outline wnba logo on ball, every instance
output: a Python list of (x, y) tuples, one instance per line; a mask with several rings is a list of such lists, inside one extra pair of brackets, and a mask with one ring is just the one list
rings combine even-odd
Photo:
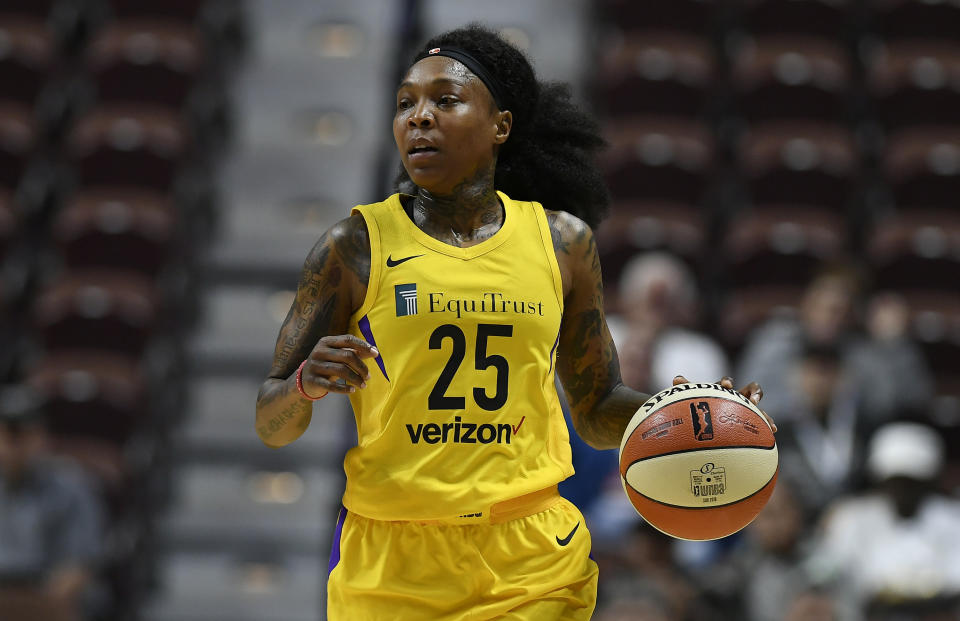
[(712, 420), (709, 404), (702, 401), (697, 403), (690, 403), (690, 409), (694, 433), (697, 440), (702, 441), (714, 439)]
[(716, 496), (724, 494), (726, 490), (725, 468), (721, 467), (717, 467), (714, 463), (708, 462), (699, 469), (691, 472), (691, 490), (694, 496), (699, 498), (703, 498), (703, 502), (716, 502)]

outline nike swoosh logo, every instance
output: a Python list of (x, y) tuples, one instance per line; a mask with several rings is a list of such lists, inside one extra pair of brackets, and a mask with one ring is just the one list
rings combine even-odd
[(425, 255), (414, 255), (395, 260), (392, 259), (392, 256), (388, 256), (386, 263), (387, 267), (394, 267), (402, 263), (412, 259), (420, 257)]
[(571, 540), (575, 533), (578, 529), (580, 524), (578, 521), (577, 523), (567, 536), (562, 539), (558, 536), (556, 538), (557, 543), (561, 546), (566, 546)]

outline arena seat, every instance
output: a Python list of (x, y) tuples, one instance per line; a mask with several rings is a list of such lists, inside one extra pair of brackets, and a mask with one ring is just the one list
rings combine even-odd
[(731, 3), (735, 8), (737, 20), (744, 31), (757, 35), (780, 34), (791, 34), (812, 35), (833, 38), (841, 37), (850, 25), (853, 1), (848, 0), (737, 0)]
[(63, 260), (73, 268), (108, 267), (133, 270), (149, 276), (157, 276), (170, 258), (178, 233), (177, 213), (170, 199), (165, 195), (135, 187), (101, 187), (83, 189), (70, 198), (66, 206), (56, 215), (51, 227), (52, 240), (59, 246)]
[(889, 136), (881, 160), (883, 175), (898, 210), (918, 208), (932, 208), (955, 209), (960, 190), (960, 125), (908, 127)]
[(190, 136), (178, 114), (165, 107), (145, 104), (133, 105), (109, 104), (98, 107), (81, 118), (70, 131), (66, 141), (66, 155), (76, 170), (81, 185), (137, 185), (163, 192), (169, 192), (189, 157), (191, 146)]
[(53, 35), (40, 18), (20, 15), (2, 14), (0, 18), (0, 39), (3, 43), (3, 52), (0, 56), (0, 97), (16, 99), (32, 106), (36, 101), (49, 76), (56, 66), (57, 56), (56, 44)]
[(118, 18), (131, 17), (161, 17), (190, 22), (197, 19), (202, 12), (205, 6), (210, 3), (206, 0), (105, 0), (113, 16)]
[(41, 289), (36, 298), (31, 318), (43, 346), (49, 350), (80, 349), (91, 348), (137, 356), (143, 353), (159, 324), (161, 317), (157, 290), (146, 276), (127, 270), (91, 270), (68, 271)]
[(614, 27), (626, 31), (656, 29), (669, 29), (701, 34), (707, 34), (716, 24), (721, 3), (714, 0), (677, 0), (669, 2), (637, 2), (633, 0), (600, 0), (597, 4), (603, 20)]
[[(184, 355), (185, 339), (199, 304), (193, 288), (195, 250), (206, 241), (218, 179), (207, 170), (223, 157), (232, 118), (228, 111), (230, 72), (239, 65), (247, 32), (244, 21), (245, 4), (227, 0), (2, 0), (0, 8), (0, 257), (3, 261), (0, 301), (0, 382), (32, 385), (42, 394), (49, 420), (52, 453), (78, 461), (102, 487), (110, 510), (103, 540), (106, 556), (96, 570), (98, 610), (88, 616), (96, 620), (141, 618), (144, 596), (157, 588), (158, 517), (172, 501), (170, 438), (187, 411)], [(0, 589), (0, 619), (58, 621), (59, 613), (49, 607), (21, 608)], [(254, 435), (247, 434), (246, 451), (272, 455)], [(237, 459), (228, 441), (224, 452)], [(270, 4), (269, 13), (283, 12)]]
[(639, 253), (658, 250), (668, 252), (682, 258), (696, 274), (700, 272), (700, 262), (708, 245), (708, 220), (702, 208), (680, 202), (649, 200), (619, 200), (614, 202), (608, 215), (596, 230), (597, 247), (603, 269), (603, 274), (607, 296), (606, 305), (609, 311), (617, 311), (618, 285), (623, 268), (630, 259)]
[(697, 260), (704, 252), (708, 234), (706, 218), (700, 208), (680, 203), (659, 201), (632, 200), (614, 202), (608, 216), (597, 229), (597, 243), (603, 253), (623, 245), (632, 249), (630, 254), (650, 250), (664, 250), (692, 262)]
[(929, 365), (935, 376), (937, 394), (960, 399), (960, 295), (957, 291), (908, 289), (898, 291), (908, 306), (910, 313), (910, 332), (923, 349)]
[(154, 102), (180, 109), (187, 100), (204, 66), (205, 54), (202, 40), (195, 28), (181, 23), (152, 19), (126, 19), (109, 23), (97, 33), (87, 48), (85, 61), (86, 71), (96, 85), (98, 101)]
[(817, 268), (824, 261), (837, 258), (848, 249), (843, 217), (831, 211), (811, 205), (788, 204), (784, 205), (758, 204), (727, 230), (721, 245), (728, 285), (734, 288), (746, 286), (800, 284), (808, 282)]
[(3, 12), (20, 16), (28, 16), (44, 18), (49, 15), (52, 9), (60, 0), (4, 0), (3, 7)]
[(740, 138), (736, 149), (739, 169), (753, 203), (788, 203), (818, 205), (842, 212), (849, 202), (859, 174), (860, 158), (852, 131), (841, 125), (811, 121), (770, 122), (750, 126)]
[(25, 382), (36, 390), (44, 401), (49, 428), (52, 434), (59, 437), (91, 437), (107, 441), (119, 446), (126, 442), (137, 427), (148, 423), (151, 414), (146, 382), (137, 358), (96, 349), (78, 350), (49, 353), (27, 371)]
[(907, 38), (940, 39), (951, 39), (960, 42), (960, 7), (950, 2), (939, 2), (927, 0), (868, 0), (867, 5), (874, 21), (873, 29), (884, 40)]
[(0, 264), (2, 264), (7, 253), (15, 242), (19, 231), (19, 217), (13, 201), (12, 193), (8, 189), (0, 188)]
[(246, 11), (251, 8), (245, 3), (232, 0), (98, 0), (104, 8), (101, 17), (117, 20), (139, 19), (161, 20), (195, 28), (197, 32), (209, 45), (205, 46), (208, 58), (222, 64), (214, 73), (235, 63), (243, 54), (247, 45)]
[(960, 273), (960, 213), (953, 207), (948, 209), (933, 210), (915, 209), (901, 212), (878, 223), (867, 240), (867, 257), (873, 271), (876, 287), (899, 290), (924, 290), (955, 291)]
[(798, 283), (766, 284), (756, 286), (744, 285), (737, 288), (724, 290), (717, 314), (718, 323), (714, 333), (724, 346), (731, 352), (738, 352), (742, 348), (752, 331), (767, 320), (778, 315), (795, 313), (799, 307), (806, 285)]
[(0, 100), (0, 185), (11, 189), (17, 187), (37, 149), (38, 138), (36, 124), (29, 107), (23, 103), (11, 100)]
[(714, 172), (715, 148), (712, 134), (707, 126), (697, 121), (664, 117), (634, 117), (605, 125), (604, 129), (610, 145), (601, 162), (607, 184), (613, 196), (622, 199), (662, 200), (698, 204), (704, 197)]
[(867, 82), (872, 104), (872, 114), (884, 129), (892, 130), (911, 125), (930, 124), (960, 124), (960, 88), (957, 84), (960, 73), (960, 42), (912, 39), (887, 42), (874, 48), (866, 60), (868, 77)]
[(708, 92), (712, 85), (716, 68), (713, 52), (707, 39), (687, 33), (649, 31), (630, 34), (617, 44), (603, 50), (594, 90), (594, 101), (599, 112), (614, 117), (651, 113), (667, 115), (696, 117), (703, 113), (708, 103)]
[(830, 39), (795, 35), (747, 37), (739, 42), (732, 54), (731, 63), (731, 78), (736, 114), (749, 121), (781, 118), (814, 119), (843, 122), (849, 114), (848, 91), (851, 75), (850, 59), (839, 43)]

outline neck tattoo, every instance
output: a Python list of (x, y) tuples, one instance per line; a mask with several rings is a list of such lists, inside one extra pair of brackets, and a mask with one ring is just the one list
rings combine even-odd
[(471, 245), (492, 237), (502, 226), (505, 216), (504, 209), (491, 183), (475, 185), (464, 182), (448, 196), (436, 196), (423, 189), (419, 189), (413, 205), (413, 221), (420, 229), (439, 240), (457, 246)]

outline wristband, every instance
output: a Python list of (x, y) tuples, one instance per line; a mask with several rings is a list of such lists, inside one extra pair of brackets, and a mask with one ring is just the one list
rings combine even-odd
[(296, 386), (298, 391), (301, 396), (311, 401), (317, 401), (327, 396), (328, 392), (326, 392), (322, 395), (318, 397), (313, 397), (307, 394), (304, 390), (302, 380), (302, 376), (303, 368), (310, 359), (305, 359), (299, 366), (296, 372)]

